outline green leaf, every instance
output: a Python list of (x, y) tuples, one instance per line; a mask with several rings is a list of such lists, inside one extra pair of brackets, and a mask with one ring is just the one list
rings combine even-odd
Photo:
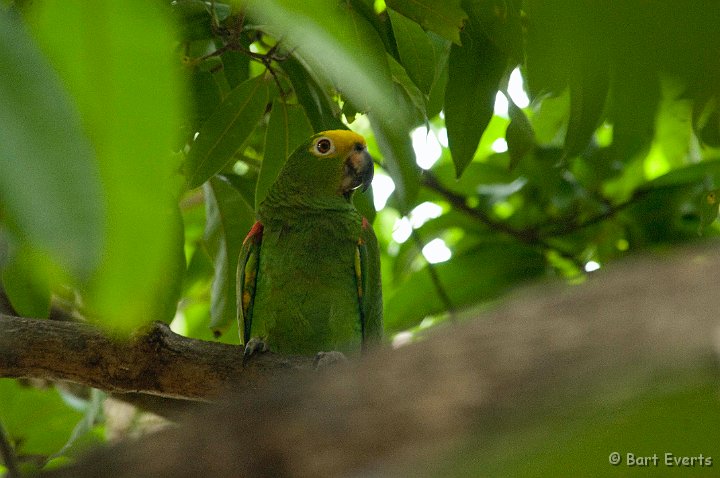
[[(179, 26), (183, 37), (187, 41), (209, 38), (213, 38), (213, 31), (211, 21), (212, 7), (212, 3), (201, 0), (177, 0), (170, 3), (171, 8)], [(218, 2), (214, 2), (215, 13), (218, 21), (223, 21), (231, 14), (231, 6)]]
[(512, 169), (521, 161), (524, 156), (535, 148), (535, 135), (531, 124), (524, 112), (510, 101), (509, 110), (509, 115), (511, 120), (507, 128), (505, 137), (507, 142), (510, 159), (510, 169)]
[(337, 105), (331, 101), (328, 95), (317, 83), (297, 60), (291, 57), (282, 63), (282, 68), (287, 74), (292, 84), (299, 103), (303, 106), (306, 114), (312, 125), (314, 133), (335, 129), (345, 129), (346, 127), (339, 119), (339, 109)]
[(576, 51), (576, 47), (580, 42), (578, 36), (583, 33), (582, 27), (575, 27), (578, 18), (585, 18), (581, 2), (568, 1), (556, 2), (548, 2), (540, 0), (528, 0), (523, 7), (527, 16), (532, 21), (528, 24), (526, 39), (526, 77), (530, 95), (533, 99), (544, 94), (558, 95), (566, 88), (569, 76), (574, 64), (581, 53)]
[(4, 425), (12, 443), (16, 445), (16, 452), (20, 455), (35, 455), (48, 456), (60, 450), (67, 441), (78, 421), (82, 418), (82, 414), (68, 407), (54, 388), (40, 390), (20, 385), (17, 381), (10, 379), (0, 379), (0, 420)]
[(415, 155), (409, 135), (405, 131), (387, 127), (377, 119), (373, 113), (369, 115), (378, 146), (383, 157), (383, 165), (393, 180), (396, 188), (393, 194), (398, 198), (399, 206), (403, 213), (408, 213), (418, 192), (419, 184), (419, 169), (415, 161)]
[(717, 189), (704, 193), (701, 198), (699, 207), (700, 215), (700, 224), (698, 230), (698, 234), (701, 235), (709, 225), (713, 223), (717, 219), (720, 208), (720, 189)]
[(521, 63), (524, 59), (523, 36), (520, 11), (514, 0), (466, 0), (461, 3), (470, 19), (480, 25), (488, 38), (499, 48), (515, 61)]
[(263, 115), (268, 101), (269, 92), (266, 80), (261, 76), (243, 82), (232, 91), (215, 112), (202, 126), (197, 137), (191, 147), (186, 159), (185, 170), (188, 186), (192, 189), (202, 184), (215, 174), (222, 170), (232, 159), (236, 151), (243, 147)]
[(106, 397), (105, 393), (97, 389), (92, 388), (90, 391), (90, 399), (87, 404), (82, 418), (75, 426), (68, 440), (61, 449), (52, 455), (49, 459), (52, 459), (67, 455), (74, 447), (78, 445), (82, 438), (90, 434), (97, 423), (102, 418), (103, 410), (103, 404)]
[(229, 183), (237, 191), (238, 191), (241, 197), (246, 204), (250, 205), (254, 204), (256, 186), (257, 184), (257, 175), (251, 170), (246, 173), (247, 174), (241, 175), (230, 173), (219, 174), (217, 177)]
[(152, 313), (153, 320), (170, 323), (176, 315), (178, 303), (181, 297), (184, 278), (186, 270), (185, 245), (184, 230), (182, 218), (179, 208), (175, 205), (170, 204), (167, 213), (169, 222), (168, 227), (172, 238), (164, 261), (161, 265), (161, 273), (156, 277), (156, 282), (152, 287), (155, 292), (154, 305)]
[[(223, 70), (232, 89), (248, 79), (250, 73), (249, 58), (245, 53), (240, 51), (228, 50), (222, 54)], [(241, 37), (241, 43), (245, 48), (249, 49), (249, 44), (246, 46)]]
[(473, 196), (490, 187), (496, 185), (508, 185), (517, 179), (517, 173), (510, 172), (507, 167), (497, 165), (484, 161), (482, 162), (474, 162), (469, 165), (461, 178), (455, 180), (454, 176), (453, 165), (449, 163), (439, 164), (432, 168), (433, 173), (443, 186), (451, 191), (464, 196)]
[(428, 118), (435, 118), (444, 108), (446, 87), (448, 80), (448, 62), (450, 50), (452, 44), (429, 32), (429, 36), (433, 39), (434, 45), (435, 55), (438, 60), (438, 64), (439, 68), (436, 80), (433, 85), (428, 95), (427, 106), (427, 114)]
[[(49, 0), (31, 3), (28, 19), (37, 40), (48, 56), (73, 97), (81, 114), (83, 128), (92, 140), (105, 194), (98, 200), (81, 185), (77, 191), (85, 195), (84, 202), (102, 204), (106, 214), (101, 265), (84, 294), (91, 316), (102, 318), (104, 325), (129, 330), (153, 320), (157, 307), (157, 286), (176, 238), (172, 224), (178, 162), (171, 149), (177, 142), (182, 105), (179, 71), (173, 51), (177, 42), (169, 11), (161, 5), (140, 0), (129, 0), (120, 4), (110, 0), (98, 0), (94, 2)], [(67, 211), (74, 213), (75, 204), (63, 204)]]
[(14, 310), (23, 317), (46, 318), (49, 314), (51, 297), (49, 285), (49, 278), (37, 267), (38, 261), (37, 255), (27, 248), (20, 248), (10, 259), (7, 264), (0, 266), (0, 282)]
[(253, 210), (242, 198), (238, 191), (222, 178), (216, 177), (210, 179), (204, 186), (207, 219), (204, 240), (214, 266), (214, 273), (211, 294), (211, 327), (219, 335), (227, 330), (236, 317), (236, 273), (238, 257), (243, 240), (254, 222)]
[(190, 140), (201, 126), (216, 110), (222, 100), (220, 94), (213, 80), (212, 74), (197, 67), (183, 71), (187, 83), (189, 87), (189, 112), (185, 127), (188, 140)]
[(255, 194), (255, 209), (257, 209), (271, 187), (290, 154), (301, 144), (312, 135), (312, 128), (302, 106), (298, 105), (289, 105), (277, 98), (273, 103), (269, 123), (266, 131), (264, 153), (258, 178)]
[(612, 147), (615, 158), (621, 161), (627, 161), (646, 151), (654, 137), (656, 114), (661, 95), (660, 80), (657, 71), (638, 71), (630, 70), (613, 82), (613, 89), (608, 108), (609, 121), (613, 123), (613, 142)]
[(102, 240), (103, 217), (102, 186), (92, 147), (85, 133), (76, 107), (61, 83), (61, 79), (38, 50), (18, 20), (6, 12), (0, 12), (0, 62), (3, 66), (3, 73), (0, 77), (0, 192), (0, 218), (33, 249), (49, 255), (52, 261), (63, 270), (74, 275), (76, 279), (86, 279), (99, 264)]
[(565, 141), (565, 157), (571, 157), (583, 152), (589, 145), (597, 128), (601, 123), (610, 86), (609, 67), (602, 59), (594, 59), (594, 64), (588, 64), (570, 79), (570, 114)]
[(427, 122), (426, 101), (424, 96), (409, 77), (403, 66), (396, 61), (392, 56), (388, 55), (388, 61), (390, 65), (393, 79), (396, 86), (396, 98), (404, 98), (399, 107), (406, 111), (401, 116), (411, 119), (413, 125), (419, 124)]
[[(659, 103), (655, 120), (655, 132), (650, 153), (646, 159), (646, 174), (658, 175), (655, 171), (666, 172), (667, 170), (685, 166), (689, 161), (694, 162), (699, 158), (699, 154), (693, 145), (692, 112), (694, 105), (692, 101), (683, 97), (685, 86), (681, 83), (665, 80), (662, 85), (663, 97)], [(647, 167), (651, 162), (655, 162), (654, 171), (650, 172)]]
[(463, 29), (468, 16), (460, 6), (460, 0), (451, 0), (443, 2), (439, 2), (432, 0), (386, 0), (388, 6), (419, 24), (423, 28), (434, 32), (458, 45), (462, 44), (460, 33)]
[(472, 160), (483, 133), (493, 116), (494, 104), (500, 81), (505, 72), (508, 62), (507, 55), (501, 51), (477, 30), (477, 25), (470, 23), (466, 32), (463, 32), (464, 46), (452, 45), (449, 62), (449, 78), (445, 95), (445, 115), (449, 146), (456, 169), (457, 178), (461, 176), (464, 170)]
[(646, 183), (639, 189), (644, 190), (648, 190), (671, 187), (696, 185), (706, 183), (709, 190), (716, 189), (720, 184), (720, 160), (712, 160), (690, 165), (673, 170)]
[(424, 94), (429, 94), (444, 65), (444, 61), (436, 56), (435, 44), (428, 34), (416, 23), (391, 9), (387, 9), (391, 21), (398, 51), (403, 65), (408, 75)]

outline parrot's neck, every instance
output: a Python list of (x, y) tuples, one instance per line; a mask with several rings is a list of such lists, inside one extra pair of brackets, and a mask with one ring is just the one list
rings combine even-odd
[(342, 195), (332, 196), (318, 196), (310, 194), (298, 194), (295, 190), (291, 193), (285, 191), (281, 188), (271, 188), (266, 198), (260, 205), (258, 212), (260, 216), (270, 217), (274, 217), (290, 215), (305, 216), (309, 213), (321, 213), (335, 211), (346, 213), (356, 211), (349, 198)]

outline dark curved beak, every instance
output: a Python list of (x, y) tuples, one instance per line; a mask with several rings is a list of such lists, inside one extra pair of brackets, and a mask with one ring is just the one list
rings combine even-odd
[(370, 185), (374, 175), (374, 167), (372, 158), (367, 151), (366, 146), (360, 143), (356, 143), (351, 152), (346, 158), (344, 163), (345, 167), (344, 174), (342, 181), (341, 190), (344, 195), (349, 195), (350, 192), (362, 186), (363, 193)]

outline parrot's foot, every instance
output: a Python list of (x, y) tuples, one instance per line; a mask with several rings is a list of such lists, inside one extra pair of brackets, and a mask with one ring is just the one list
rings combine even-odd
[(337, 351), (331, 351), (327, 352), (321, 352), (317, 353), (313, 362), (315, 370), (319, 370), (338, 365), (347, 363), (348, 361), (347, 357), (341, 352)]
[(243, 364), (254, 354), (267, 352), (269, 349), (266, 343), (262, 339), (256, 338), (251, 338), (247, 343), (244, 350), (243, 357)]

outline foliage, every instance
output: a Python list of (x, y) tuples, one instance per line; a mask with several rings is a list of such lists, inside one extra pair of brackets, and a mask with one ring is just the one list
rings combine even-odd
[[(41, 317), (49, 314), (51, 300), (122, 334), (152, 320), (172, 321), (173, 329), (193, 337), (211, 339), (210, 325), (234, 313), (234, 270), (241, 241), (253, 220), (253, 212), (288, 155), (311, 131), (350, 127), (366, 135), (380, 175), (390, 176), (395, 187), (386, 204), (375, 211), (372, 190), (355, 196), (356, 205), (374, 221), (382, 251), (387, 334), (423, 329), (469, 304), (492, 302), (524, 281), (551, 276), (574, 278), (627, 254), (717, 235), (717, 190), (720, 184), (720, 110), (718, 102), (720, 5), (710, 2), (592, 2), (588, 0), (336, 1), (247, 0), (228, 3), (179, 0), (171, 2), (45, 1), (4, 3), (0, 16), (0, 264), (2, 286), (18, 314)], [(452, 251), (450, 259), (431, 265), (422, 250), (438, 238)], [(415, 159), (424, 140), (438, 151), (421, 169)], [(525, 104), (516, 83), (520, 77), (531, 101)], [(55, 453), (56, 443), (31, 453)], [(234, 330), (220, 339), (238, 343)]]

